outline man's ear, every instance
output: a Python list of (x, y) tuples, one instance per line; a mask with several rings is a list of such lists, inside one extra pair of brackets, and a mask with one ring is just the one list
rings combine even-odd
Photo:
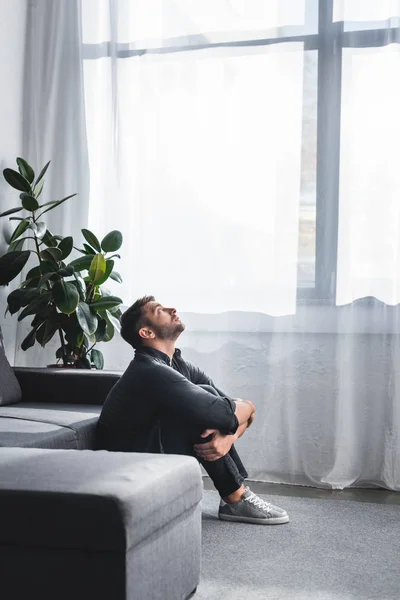
[(139, 329), (139, 336), (146, 340), (149, 339), (153, 339), (155, 336), (154, 332), (148, 327), (143, 327)]

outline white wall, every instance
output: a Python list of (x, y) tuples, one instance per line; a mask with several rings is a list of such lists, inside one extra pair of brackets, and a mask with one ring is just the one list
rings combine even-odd
[[(0, 170), (15, 164), (15, 158), (22, 153), (23, 72), (27, 6), (27, 0), (1, 0), (0, 13), (0, 78), (2, 91), (0, 95)], [(15, 287), (15, 283), (11, 286), (0, 288), (0, 321), (3, 333), (8, 358), (12, 364), (15, 348), (15, 339), (16, 317), (4, 316), (7, 294)], [(0, 178), (0, 212), (16, 205), (19, 200), (17, 192), (13, 191), (5, 182), (1, 173)], [(3, 233), (4, 227), (9, 228), (11, 225), (7, 218), (1, 218), (0, 223), (0, 254), (4, 253), (6, 247), (4, 242)]]

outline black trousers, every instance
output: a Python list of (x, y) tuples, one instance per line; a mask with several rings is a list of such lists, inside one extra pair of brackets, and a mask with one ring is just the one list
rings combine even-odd
[[(194, 450), (194, 445), (200, 443), (206, 443), (211, 438), (201, 438), (202, 431), (191, 427), (185, 422), (181, 421), (170, 415), (164, 415), (160, 421), (160, 430), (161, 442), (164, 453), (194, 456), (198, 460), (212, 480), (221, 497), (226, 497), (241, 487), (245, 479), (248, 475), (234, 446), (232, 446), (228, 454), (221, 458), (215, 461), (205, 461), (196, 456)], [(200, 386), (218, 396), (218, 392), (210, 386), (206, 385)]]

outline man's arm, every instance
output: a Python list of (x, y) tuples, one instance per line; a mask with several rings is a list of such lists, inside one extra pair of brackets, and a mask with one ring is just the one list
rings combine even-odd
[(188, 367), (190, 375), (190, 381), (198, 385), (208, 385), (212, 387), (217, 391), (220, 396), (224, 397), (228, 396), (226, 393), (218, 388), (210, 377), (200, 369), (191, 363), (186, 360), (186, 366)]
[[(190, 381), (197, 385), (208, 385), (214, 388), (221, 397), (227, 397), (228, 395), (217, 387), (209, 376), (196, 366), (186, 360), (186, 364), (189, 370), (190, 376)], [(240, 438), (243, 434), (246, 428), (250, 426), (254, 419), (255, 408), (253, 404), (249, 402), (253, 409), (252, 416), (247, 420), (248, 424), (242, 431)], [(236, 403), (245, 401), (238, 398), (232, 398)], [(236, 416), (241, 413), (240, 409), (239, 411), (235, 411)], [(239, 425), (243, 424), (239, 418)]]
[[(244, 401), (238, 398), (232, 398), (236, 403), (236, 408), (235, 413), (238, 418), (239, 427), (246, 423), (246, 426), (242, 428), (239, 437), (241, 437), (246, 429), (251, 425), (254, 419), (255, 409), (254, 405), (248, 401)], [(208, 385), (214, 388), (220, 396), (224, 397), (228, 396), (223, 391), (216, 387), (212, 379), (196, 366), (186, 360), (186, 366), (188, 367), (190, 375), (190, 381), (197, 385)], [(247, 409), (237, 408), (238, 402), (245, 402), (252, 407), (252, 412), (246, 419)]]
[(235, 434), (233, 435), (226, 435), (222, 434), (217, 430), (208, 429), (204, 431), (201, 437), (207, 437), (211, 435), (213, 436), (208, 442), (201, 444), (195, 444), (194, 449), (199, 458), (208, 461), (214, 461), (226, 455), (230, 451), (231, 447), (239, 437), (241, 437), (248, 427), (250, 427), (254, 420), (255, 416), (255, 406), (249, 401), (244, 401), (236, 399), (236, 411), (240, 406), (239, 413), (242, 409), (241, 404), (247, 405), (251, 410), (249, 418), (240, 424)]
[(168, 366), (160, 365), (149, 367), (148, 371), (143, 374), (143, 386), (149, 396), (154, 398), (161, 405), (176, 413), (178, 417), (197, 427), (201, 430), (208, 428), (217, 429), (228, 434), (235, 434), (239, 425), (247, 421), (251, 413), (251, 407), (240, 402), (236, 404), (231, 398), (218, 396), (205, 390), (198, 385), (194, 384), (181, 374)]

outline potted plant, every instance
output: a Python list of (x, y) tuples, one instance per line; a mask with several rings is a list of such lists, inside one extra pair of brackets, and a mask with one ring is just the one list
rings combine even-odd
[[(20, 273), (30, 257), (34, 257), (36, 263), (28, 272), (18, 288), (9, 294), (7, 300), (7, 309), (12, 315), (19, 312), (18, 319), (32, 318), (30, 331), (21, 344), (21, 349), (26, 350), (38, 342), (43, 347), (57, 334), (61, 340), (56, 356), (63, 366), (103, 369), (104, 364), (102, 353), (94, 346), (99, 342), (110, 341), (119, 329), (121, 298), (112, 295), (101, 286), (110, 278), (118, 282), (122, 282), (121, 276), (114, 270), (114, 259), (121, 257), (116, 253), (122, 245), (122, 233), (116, 230), (110, 232), (101, 241), (88, 229), (81, 229), (85, 241), (82, 248), (75, 248), (72, 236), (64, 237), (50, 233), (42, 216), (77, 195), (73, 194), (61, 199), (40, 204), (39, 199), (43, 190), (44, 176), (49, 166), (50, 160), (36, 177), (33, 169), (23, 158), (17, 158), (18, 171), (7, 168), (2, 172), (7, 183), (20, 192), (20, 205), (1, 213), (0, 217), (9, 216), (10, 221), (19, 221), (9, 240), (7, 253), (0, 257), (0, 285), (7, 285)], [(71, 261), (67, 261), (74, 248), (83, 255)], [(21, 212), (23, 216), (14, 216)]]

